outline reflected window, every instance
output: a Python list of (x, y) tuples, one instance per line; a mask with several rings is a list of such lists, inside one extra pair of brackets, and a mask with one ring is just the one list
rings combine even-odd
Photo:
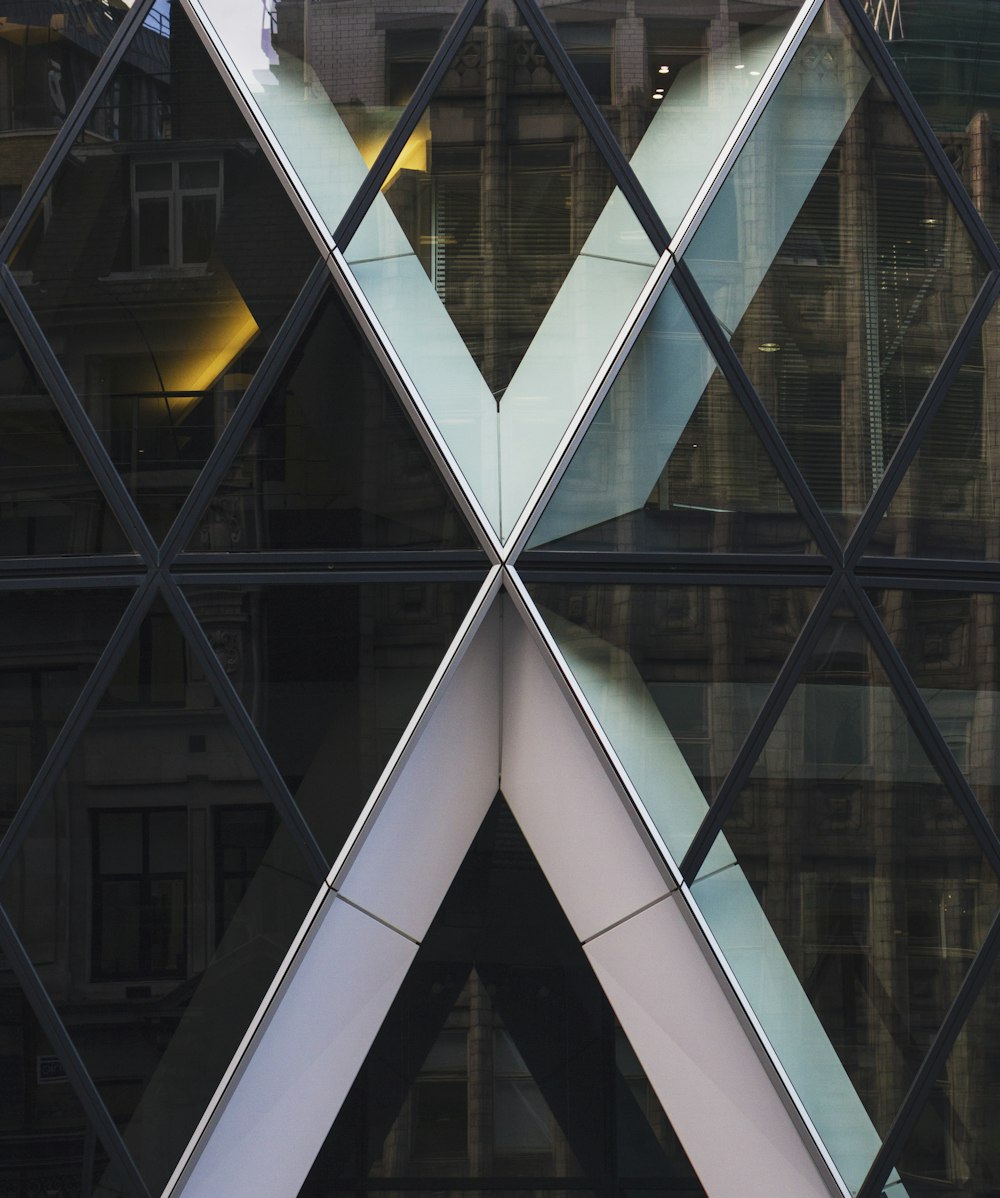
[(276, 833), (278, 824), (276, 813), (272, 805), (258, 805), (217, 808), (215, 812), (215, 877), (216, 943), (220, 941), (233, 920), (240, 905), (260, 868), (265, 855)]
[(652, 21), (646, 21), (647, 54), (651, 97), (654, 103), (661, 101), (684, 69), (689, 68), (685, 76), (687, 83), (686, 103), (691, 103), (704, 98), (708, 25), (701, 21)]
[(93, 811), (93, 906), (92, 979), (97, 980), (182, 977), (185, 973), (187, 941), (186, 909), (188, 864), (187, 849), (187, 813), (185, 808)]
[(222, 187), (222, 163), (217, 159), (210, 160), (134, 162), (132, 172), (133, 194), (133, 260), (136, 268), (170, 266), (204, 265), (210, 257), (221, 205)]

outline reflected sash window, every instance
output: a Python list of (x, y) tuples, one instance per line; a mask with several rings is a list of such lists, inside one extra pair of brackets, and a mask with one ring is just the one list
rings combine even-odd
[(210, 257), (221, 205), (223, 166), (219, 159), (135, 162), (132, 169), (133, 211), (133, 262), (136, 269), (205, 265)]

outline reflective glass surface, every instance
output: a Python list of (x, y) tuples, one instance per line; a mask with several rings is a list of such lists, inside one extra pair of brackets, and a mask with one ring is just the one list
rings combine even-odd
[(132, 595), (131, 587), (99, 590), (0, 591), (0, 830), (6, 830), (87, 680)]
[(476, 548), (476, 542), (424, 447), (340, 301), (330, 297), (311, 324), (187, 548), (196, 551)]
[(204, 0), (202, 7), (246, 89), (269, 126), (323, 221), (332, 233), (392, 131), (462, 5), (461, 0), (437, 0), (377, 7), (365, 2), (326, 5), (303, 0), (286, 0), (264, 7), (221, 0)]
[(85, 130), (60, 169), (8, 265), (154, 535), (164, 534), (315, 261), (316, 253), (298, 217), (181, 9), (174, 5), (170, 25), (155, 32), (156, 52), (136, 62), (126, 58), (97, 104), (93, 120), (103, 122), (101, 135)]
[(1000, 627), (1000, 595), (982, 592), (908, 589), (872, 591), (868, 594), (957, 762), (971, 784), (980, 803), (996, 827), (1000, 825), (1000, 686), (1000, 669), (997, 662), (997, 634)]
[(769, 587), (529, 582), (528, 588), (571, 670), (669, 849), (680, 860), (728, 771), (818, 595), (815, 590)]
[[(1, 0), (0, 11), (0, 228), (6, 223), (55, 137), (131, 5), (130, 0)], [(135, 69), (148, 71), (162, 65), (161, 39), (148, 27), (139, 30), (125, 57)], [(105, 113), (96, 113), (88, 122), (88, 133), (95, 138), (106, 136)]]
[(467, 582), (406, 582), (322, 585), (284, 585), (187, 587), (188, 599), (319, 842), (331, 859), (336, 857), (474, 599), (481, 579)]
[(835, 0), (827, 0), (686, 253), (686, 259), (741, 358), (819, 502), (842, 540), (850, 534), (970, 307), (985, 271), (966, 229)]
[(532, 533), (528, 548), (580, 550), (815, 553), (813, 541), (772, 462), (674, 287), (668, 284), (652, 312)]
[(46, 393), (8, 320), (0, 315), (0, 529), (0, 557), (23, 557), (105, 552), (114, 553), (129, 552), (131, 548), (50, 396)]
[(7, 1198), (124, 1198), (129, 1194), (122, 1183), (118, 1166), (109, 1166), (108, 1157), (76, 1095), (61, 1062), (11, 975), (5, 973), (0, 981), (0, 1131), (0, 1192)]
[(642, 1069), (618, 1025), (579, 944), (502, 798), (497, 799), (422, 943), (401, 990), (303, 1188), (299, 1198), (330, 1198), (345, 1191), (358, 1194), (426, 1189), (451, 1198), (470, 1188), (528, 1196), (537, 1185), (548, 1193), (670, 1192), (680, 1198), (703, 1198), (703, 1192)]
[(10, 869), (0, 883), (0, 899), (152, 1193), (161, 1192), (318, 889), (199, 670), (170, 614), (159, 600), (141, 626), (55, 786), (40, 808)]
[(1000, 1018), (1000, 973), (994, 963), (989, 979), (980, 993), (936, 1083), (921, 1117), (895, 1165), (902, 1184), (886, 1189), (887, 1198), (893, 1198), (905, 1191), (909, 1198), (937, 1198), (944, 1195), (956, 1198), (993, 1198), (1000, 1187), (1000, 1135), (996, 1115), (1000, 1091), (1000, 1057), (997, 1029)]
[[(544, 54), (512, 6), (489, 0), (388, 176), (381, 192), (344, 252), (402, 362), (493, 520), (508, 531), (650, 273), (656, 256), (634, 213), (613, 186), (613, 179)], [(496, 459), (497, 404), (499, 408), (500, 463)]]
[(930, 763), (859, 624), (847, 608), (834, 613), (723, 828), (725, 834), (691, 888), (848, 1185), (860, 1181), (915, 1074), (998, 908), (998, 883), (956, 802)]
[(1000, 561), (1000, 447), (996, 430), (1000, 396), (996, 365), (1000, 321), (994, 312), (985, 324), (943, 400), (866, 550), (869, 555)]
[(630, 160), (631, 165), (669, 231), (674, 232), (794, 18), (798, 6), (781, 0), (708, 0), (681, 8), (666, 4), (635, 4), (622, 0), (541, 0), (541, 6), (572, 62)]

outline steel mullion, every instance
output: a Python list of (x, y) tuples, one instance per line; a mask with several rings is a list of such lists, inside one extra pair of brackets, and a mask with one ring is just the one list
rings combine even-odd
[[(944, 570), (939, 574), (922, 574), (919, 567), (927, 564), (920, 561), (916, 569), (900, 573), (885, 572), (884, 563), (875, 572), (859, 571), (854, 572), (859, 584), (864, 590), (887, 589), (924, 589), (958, 593), (995, 593), (1000, 590), (1000, 568), (994, 569), (988, 577), (956, 574)], [(992, 563), (999, 568), (1000, 563)]]
[(534, 0), (513, 0), (531, 32), (535, 38), (622, 193), (632, 209), (658, 256), (666, 252), (671, 240), (670, 235), (588, 89), (584, 85), (551, 24), (538, 9)]
[(993, 239), (933, 130), (872, 23), (856, 0), (838, 0), (868, 56), (873, 60), (879, 74), (901, 111), (915, 137), (989, 268), (1000, 269), (1000, 249)]
[(531, 584), (582, 585), (602, 586), (619, 584), (626, 585), (673, 587), (689, 586), (762, 587), (776, 587), (824, 589), (830, 581), (830, 571), (808, 575), (741, 571), (730, 573), (690, 570), (668, 573), (655, 568), (629, 568), (599, 573), (586, 569), (564, 570), (542, 570), (526, 567), (520, 562), (516, 570), (529, 589)]
[(446, 568), (450, 570), (488, 568), (487, 558), (480, 550), (416, 550), (396, 551), (374, 550), (315, 552), (274, 551), (226, 553), (182, 553), (170, 565), (175, 574), (193, 571), (227, 570), (235, 567), (263, 572), (329, 569), (336, 567), (377, 571), (387, 569), (401, 570), (414, 569), (420, 570)]
[(11, 868), (37, 814), (64, 770), (81, 734), (91, 718), (141, 623), (152, 604), (156, 589), (154, 576), (150, 575), (141, 580), (64, 723), (58, 733), (0, 843), (0, 879), (4, 878)]
[(825, 557), (818, 554), (720, 553), (713, 552), (631, 551), (542, 550), (526, 550), (518, 560), (518, 569), (523, 572), (542, 570), (555, 571), (584, 569), (598, 573), (625, 569), (661, 571), (668, 574), (701, 570), (716, 573), (754, 571), (823, 574), (828, 575), (833, 568)]
[(213, 572), (197, 571), (172, 575), (172, 580), (183, 588), (191, 586), (226, 586), (315, 585), (319, 586), (399, 583), (412, 582), (471, 582), (478, 586), (491, 567), (485, 561), (479, 569), (436, 569), (424, 565), (405, 569), (372, 571), (361, 568), (338, 570), (335, 574), (330, 570), (277, 571), (273, 572), (247, 569)]
[(82, 131), (86, 122), (118, 67), (133, 38), (141, 28), (155, 0), (140, 0), (126, 14), (64, 122), (55, 135), (39, 167), (25, 190), (0, 236), (0, 261), (5, 262), (25, 232), (39, 204), (53, 182), (70, 148)]
[[(27, 558), (0, 559), (0, 590), (6, 586), (31, 586), (46, 587), (62, 585), (116, 585), (120, 582), (133, 582), (146, 573), (146, 563), (137, 555), (126, 558), (122, 555), (81, 555), (80, 559), (73, 557), (31, 559)], [(73, 583), (73, 579), (80, 579), (79, 584)]]
[(303, 856), (317, 885), (322, 885), (329, 869), (329, 863), (289, 790), (271, 755), (222, 666), (206, 635), (178, 584), (168, 573), (162, 576), (162, 592), (187, 642), (202, 668), (243, 750), (247, 755), (262, 785)]
[(896, 1165), (930, 1099), (934, 1084), (944, 1067), (947, 1059), (970, 1014), (976, 1000), (988, 978), (1000, 952), (1000, 915), (997, 915), (979, 951), (973, 961), (929, 1049), (920, 1066), (858, 1193), (856, 1198), (879, 1198), (892, 1170)]
[(90, 1123), (111, 1159), (121, 1170), (129, 1198), (153, 1198), (104, 1103), (70, 1035), (5, 910), (0, 906), (0, 947), (10, 966), (34, 1015), (65, 1069), (72, 1088)]
[(894, 452), (884, 474), (855, 527), (844, 552), (845, 563), (851, 567), (858, 561), (878, 527), (909, 467), (922, 446), (931, 427), (964, 363), (971, 348), (1000, 295), (1000, 273), (994, 272), (985, 279), (967, 316)]
[(319, 309), (329, 289), (329, 273), (321, 259), (316, 263), (267, 350), (264, 357), (184, 502), (164, 540), (159, 552), (159, 563), (169, 566), (193, 534), (211, 499), (223, 481), (258, 416), (270, 397), (309, 322)]
[(805, 670), (808, 660), (838, 603), (845, 597), (846, 580), (841, 576), (834, 579), (818, 600), (802, 628), (784, 664), (775, 680), (702, 823), (694, 837), (680, 865), (685, 884), (693, 884), (726, 819), (737, 800), (787, 703)]
[(412, 134), (478, 17), (486, 5), (486, 0), (469, 0), (446, 35), (388, 139), (379, 153), (360, 189), (351, 202), (332, 235), (334, 244), (342, 249), (347, 246), (381, 189), (397, 158)]
[(761, 441), (780, 479), (821, 551), (834, 563), (842, 563), (842, 549), (766, 407), (757, 394), (736, 352), (686, 264), (682, 261), (677, 264), (674, 274), (678, 291), (715, 360)]
[(857, 582), (849, 581), (848, 589), (853, 608), (872, 644), (923, 750), (962, 811), (987, 860), (994, 871), (1000, 874), (1000, 840), (944, 739), (918, 688), (867, 595)]
[(0, 300), (33, 365), (110, 509), (126, 536), (146, 563), (153, 565), (156, 560), (156, 545), (134, 501), (83, 408), (62, 366), (48, 342), (34, 314), (6, 265), (0, 264)]

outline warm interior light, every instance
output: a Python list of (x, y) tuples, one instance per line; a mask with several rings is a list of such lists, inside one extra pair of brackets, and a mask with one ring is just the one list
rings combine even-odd
[(665, 74), (669, 73), (669, 65), (660, 65), (658, 73), (661, 74)]
[(768, 342), (759, 344), (757, 348), (759, 352), (769, 353), (778, 352), (781, 348), (780, 344), (772, 342)]

